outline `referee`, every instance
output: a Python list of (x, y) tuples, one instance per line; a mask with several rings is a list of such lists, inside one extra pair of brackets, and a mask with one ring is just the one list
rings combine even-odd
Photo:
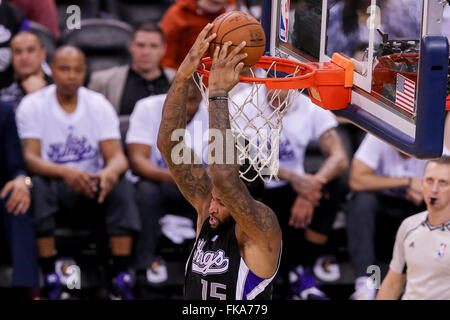
[(402, 295), (402, 300), (450, 300), (450, 161), (450, 157), (444, 156), (436, 160), (429, 161), (426, 167), (423, 182), (423, 194), (427, 207), (427, 211), (413, 215), (404, 220), (397, 233), (392, 259), (388, 273), (383, 281), (376, 299), (397, 299)]

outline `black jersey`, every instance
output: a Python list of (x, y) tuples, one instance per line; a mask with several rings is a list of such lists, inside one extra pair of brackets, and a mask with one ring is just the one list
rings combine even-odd
[(203, 225), (198, 238), (189, 257), (186, 267), (185, 288), (185, 298), (199, 300), (235, 300), (272, 299), (273, 280), (278, 270), (280, 258), (278, 260), (277, 270), (271, 278), (267, 279), (261, 278), (257, 276), (248, 268), (240, 254), (235, 232), (235, 223), (230, 224), (229, 227), (219, 233), (214, 232), (207, 219)]

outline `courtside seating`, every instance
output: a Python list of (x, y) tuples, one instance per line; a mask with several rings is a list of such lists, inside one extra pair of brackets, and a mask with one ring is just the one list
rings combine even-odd
[(96, 18), (92, 19), (81, 20), (81, 29), (65, 30), (61, 38), (61, 44), (69, 44), (81, 48), (86, 55), (88, 66), (88, 71), (91, 72), (116, 66), (125, 64), (129, 62), (130, 58), (128, 47), (132, 34), (132, 28), (129, 24), (113, 19), (101, 19)]
[(171, 4), (175, 2), (174, 0), (105, 0), (105, 11), (123, 21), (133, 25), (137, 23), (150, 21), (159, 22), (167, 9)]

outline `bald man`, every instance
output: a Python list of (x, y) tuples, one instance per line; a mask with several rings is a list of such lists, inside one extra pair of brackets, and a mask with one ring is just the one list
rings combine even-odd
[(52, 78), (43, 71), (42, 66), (46, 58), (46, 51), (42, 41), (37, 34), (30, 31), (21, 31), (12, 38), (10, 45), (12, 57), (12, 63), (15, 81), (8, 87), (0, 90), (0, 100), (12, 104), (15, 109), (24, 96), (34, 92), (52, 83)]
[(131, 278), (128, 268), (133, 232), (140, 231), (140, 222), (131, 184), (124, 179), (123, 175), (128, 168), (127, 160), (121, 148), (118, 118), (112, 106), (103, 95), (82, 87), (86, 73), (86, 63), (84, 54), (77, 47), (63, 46), (55, 52), (51, 67), (54, 80), (53, 84), (25, 97), (17, 109), (17, 122), (19, 134), (22, 141), (26, 166), (33, 176), (32, 206), (36, 227), (38, 252), (42, 269), (45, 275), (45, 293), (49, 299), (59, 299), (63, 283), (55, 271), (55, 261), (57, 254), (54, 235), (56, 215), (62, 216), (75, 227), (105, 223), (109, 237), (113, 263), (111, 276), (110, 297), (116, 299), (134, 299), (131, 290)]

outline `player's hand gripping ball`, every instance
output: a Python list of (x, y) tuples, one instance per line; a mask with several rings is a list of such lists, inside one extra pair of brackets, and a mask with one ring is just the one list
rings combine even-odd
[(239, 11), (233, 11), (222, 14), (213, 21), (213, 27), (210, 32), (217, 34), (216, 38), (211, 42), (209, 49), (209, 55), (212, 59), (216, 46), (221, 46), (228, 41), (233, 42), (228, 51), (232, 50), (243, 41), (247, 42), (246, 45), (241, 51), (241, 53), (246, 53), (249, 55), (243, 60), (245, 67), (252, 67), (261, 57), (265, 50), (266, 39), (264, 31), (260, 23), (252, 15)]

